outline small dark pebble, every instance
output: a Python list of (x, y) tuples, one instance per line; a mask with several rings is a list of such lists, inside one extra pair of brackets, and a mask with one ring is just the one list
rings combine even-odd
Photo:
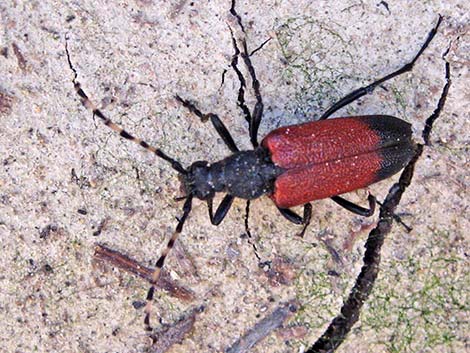
[(133, 301), (132, 304), (133, 308), (137, 310), (144, 307), (146, 304), (146, 302), (142, 301)]
[(45, 239), (48, 238), (51, 232), (55, 232), (59, 229), (58, 228), (56, 225), (50, 224), (43, 228), (39, 233), (41, 239)]

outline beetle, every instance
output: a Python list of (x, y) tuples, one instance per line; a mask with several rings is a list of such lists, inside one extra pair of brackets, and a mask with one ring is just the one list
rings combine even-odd
[[(176, 228), (156, 263), (155, 270), (152, 275), (152, 285), (148, 292), (145, 320), (146, 327), (150, 330), (150, 306), (154, 295), (155, 287), (166, 258), (173, 247), (191, 211), (192, 201), (196, 198), (207, 202), (209, 217), (212, 224), (219, 225), (227, 214), (235, 198), (252, 200), (267, 194), (285, 218), (294, 223), (303, 225), (302, 235), (310, 222), (312, 213), (311, 201), (328, 198), (353, 213), (364, 216), (372, 216), (377, 201), (369, 194), (369, 207), (365, 208), (346, 200), (338, 195), (362, 188), (389, 177), (401, 170), (415, 155), (416, 145), (412, 138), (411, 124), (395, 117), (384, 115), (357, 116), (327, 119), (341, 108), (372, 92), (381, 84), (412, 69), (415, 63), (434, 37), (442, 20), (440, 15), (437, 24), (429, 33), (424, 43), (412, 60), (397, 70), (377, 80), (346, 95), (322, 114), (318, 120), (279, 128), (267, 134), (259, 144), (258, 139), (258, 130), (262, 119), (264, 106), (256, 73), (252, 64), (245, 39), (241, 39), (241, 49), (232, 32), (232, 42), (235, 52), (231, 64), (240, 81), (238, 104), (244, 113), (249, 126), (250, 139), (253, 150), (240, 150), (220, 118), (214, 113), (203, 113), (192, 103), (177, 95), (175, 99), (204, 122), (210, 121), (220, 137), (231, 152), (228, 157), (213, 163), (203, 160), (194, 162), (187, 168), (161, 150), (134, 136), (105, 116), (91, 101), (77, 80), (77, 73), (71, 62), (66, 40), (66, 54), (69, 65), (74, 74), (73, 81), (75, 90), (84, 106), (90, 110), (107, 126), (124, 138), (137, 144), (169, 163), (179, 174), (185, 192), (183, 214), (178, 220)], [(252, 111), (246, 106), (244, 96), (246, 81), (238, 67), (238, 58), (241, 57), (249, 73), (256, 102)], [(213, 201), (217, 192), (226, 194), (214, 214)], [(289, 208), (304, 205), (303, 217), (298, 215)], [(244, 33), (240, 18), (232, 6), (232, 11)]]

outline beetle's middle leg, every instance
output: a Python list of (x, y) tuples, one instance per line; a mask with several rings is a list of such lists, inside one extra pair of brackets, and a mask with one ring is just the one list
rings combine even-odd
[[(341, 197), (336, 196), (330, 198), (344, 208), (351, 212), (361, 216), (368, 217), (374, 214), (376, 206), (376, 200), (373, 195), (369, 195), (368, 199), (369, 203), (369, 208), (364, 208), (345, 199)], [(298, 235), (302, 237), (311, 221), (312, 211), (312, 207), (310, 203), (304, 204), (303, 216), (302, 217), (293, 211), (289, 209), (278, 208), (279, 212), (288, 220), (296, 224), (303, 225), (303, 229)]]
[(312, 211), (312, 207), (310, 203), (308, 203), (304, 205), (303, 215), (302, 217), (297, 214), (293, 211), (289, 209), (285, 208), (280, 208), (278, 207), (279, 212), (288, 220), (294, 224), (303, 225), (303, 227), (301, 231), (298, 235), (298, 236), (303, 237), (306, 230), (311, 221)]
[(319, 119), (320, 120), (326, 119), (334, 113), (340, 109), (356, 100), (361, 97), (374, 91), (376, 87), (385, 82), (391, 79), (404, 73), (412, 70), (415, 63), (427, 47), (434, 37), (437, 32), (437, 30), (442, 21), (442, 16), (439, 16), (437, 23), (433, 29), (429, 33), (425, 42), (412, 60), (397, 70), (388, 75), (385, 76), (368, 85), (355, 90), (344, 97), (330, 107)]

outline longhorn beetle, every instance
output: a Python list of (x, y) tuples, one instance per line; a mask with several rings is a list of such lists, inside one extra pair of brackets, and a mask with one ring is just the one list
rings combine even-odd
[[(221, 119), (214, 113), (203, 113), (190, 102), (177, 95), (175, 99), (204, 122), (209, 120), (232, 154), (218, 162), (196, 161), (187, 168), (161, 150), (134, 136), (110, 120), (93, 104), (77, 80), (77, 73), (72, 64), (66, 43), (67, 62), (74, 74), (73, 85), (83, 105), (90, 110), (107, 126), (124, 138), (138, 144), (158, 157), (170, 163), (171, 167), (180, 174), (185, 192), (183, 214), (179, 219), (175, 230), (158, 260), (152, 276), (152, 285), (148, 292), (145, 320), (146, 329), (150, 330), (150, 311), (156, 284), (165, 260), (182, 230), (191, 210), (193, 197), (207, 202), (209, 217), (212, 224), (219, 225), (227, 214), (235, 198), (246, 199), (249, 207), (249, 201), (268, 194), (282, 215), (295, 224), (303, 225), (302, 235), (310, 222), (312, 213), (310, 201), (329, 198), (349, 211), (362, 216), (370, 216), (375, 212), (376, 199), (370, 194), (368, 200), (370, 208), (364, 208), (337, 195), (364, 187), (389, 177), (403, 169), (415, 154), (416, 146), (412, 139), (411, 124), (394, 117), (383, 115), (355, 116), (326, 120), (335, 112), (365, 95), (372, 93), (377, 86), (412, 69), (415, 63), (433, 39), (442, 20), (440, 15), (437, 23), (414, 58), (404, 66), (366, 86), (356, 89), (334, 104), (315, 121), (282, 127), (272, 131), (258, 144), (258, 129), (262, 119), (264, 107), (259, 82), (252, 64), (245, 39), (240, 39), (240, 48), (231, 29), (232, 41), (235, 52), (231, 64), (240, 81), (238, 104), (244, 114), (249, 126), (249, 136), (254, 149), (240, 151)], [(245, 103), (244, 96), (246, 81), (238, 67), (238, 57), (241, 57), (249, 73), (256, 103), (251, 111)], [(226, 194), (214, 214), (213, 201), (215, 194), (221, 192)], [(244, 34), (245, 33), (240, 17), (236, 12), (232, 3), (231, 12)], [(298, 215), (288, 208), (304, 205), (303, 217)]]

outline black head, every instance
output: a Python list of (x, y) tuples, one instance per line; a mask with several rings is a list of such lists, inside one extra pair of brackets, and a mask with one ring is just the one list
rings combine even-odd
[(183, 186), (185, 190), (186, 195), (191, 195), (201, 200), (208, 200), (214, 198), (216, 190), (214, 184), (212, 175), (210, 165), (207, 161), (195, 161), (190, 167), (186, 174), (182, 175), (183, 179)]

